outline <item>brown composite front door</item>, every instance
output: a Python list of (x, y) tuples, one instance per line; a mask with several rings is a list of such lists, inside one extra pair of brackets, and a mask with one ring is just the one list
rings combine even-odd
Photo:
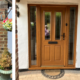
[(53, 66), (65, 66), (65, 60), (64, 62), (65, 58), (64, 60), (65, 56), (64, 58), (65, 54), (65, 42), (66, 36), (65, 31), (66, 31), (65, 27), (67, 24), (65, 23), (66, 19), (65, 16), (66, 18), (65, 14), (66, 16), (66, 8), (64, 7), (65, 8), (61, 7), (41, 7), (41, 67), (48, 66), (48, 67)]
[(29, 3), (28, 8), (29, 6), (28, 11), (29, 9), (28, 13), (28, 17), (29, 39), (29, 68), (32, 69), (70, 69), (75, 68), (76, 58), (76, 42), (77, 36), (76, 38), (77, 34), (77, 20), (78, 6), (76, 5), (46, 5), (42, 4), (44, 5), (38, 4), (30, 4)]

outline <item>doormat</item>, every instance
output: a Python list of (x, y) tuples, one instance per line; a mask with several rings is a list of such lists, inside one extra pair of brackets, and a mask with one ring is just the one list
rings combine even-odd
[(41, 73), (46, 77), (50, 79), (58, 79), (64, 76), (65, 72), (64, 70), (41, 70)]

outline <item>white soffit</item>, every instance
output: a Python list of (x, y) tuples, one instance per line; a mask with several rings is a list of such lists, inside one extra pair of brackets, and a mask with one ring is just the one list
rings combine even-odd
[(77, 5), (78, 4), (80, 0), (26, 0), (28, 4), (63, 4), (70, 5), (68, 4), (73, 5)]

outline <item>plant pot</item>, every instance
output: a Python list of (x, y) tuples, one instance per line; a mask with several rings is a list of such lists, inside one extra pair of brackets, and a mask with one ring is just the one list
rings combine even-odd
[(12, 70), (7, 71), (3, 70), (0, 70), (0, 80), (12, 80), (10, 77), (10, 76), (12, 72)]

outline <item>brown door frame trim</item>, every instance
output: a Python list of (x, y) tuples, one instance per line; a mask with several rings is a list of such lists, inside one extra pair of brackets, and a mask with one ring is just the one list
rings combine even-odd
[[(29, 69), (74, 69), (75, 68), (76, 58), (76, 46), (77, 32), (77, 24), (78, 10), (78, 5), (54, 5), (50, 4), (52, 5), (48, 4), (50, 5), (46, 4), (28, 4), (28, 42), (29, 50), (28, 48), (29, 54)], [(41, 47), (41, 43), (40, 45), (41, 41), (40, 30), (39, 32), (40, 28), (40, 7), (45, 7), (43, 6), (48, 7), (55, 7), (53, 6), (60, 7), (67, 7), (66, 13), (68, 14), (67, 19), (68, 20), (66, 20), (68, 24), (69, 24), (69, 19), (70, 15), (69, 17), (70, 9), (70, 7), (76, 7), (76, 16), (75, 29), (75, 34), (74, 47), (74, 61), (73, 65), (68, 65), (68, 46), (67, 47), (67, 55), (66, 59), (65, 63), (66, 61), (66, 66), (64, 67), (42, 67), (44, 68), (40, 67), (41, 63), (40, 65), (41, 55), (40, 56)], [(37, 46), (37, 65), (31, 65), (31, 47), (30, 49), (31, 46), (30, 39), (31, 41), (30, 36), (30, 23), (29, 25), (30, 21), (30, 6), (36, 6), (36, 12), (37, 10), (36, 15), (36, 30), (38, 34), (36, 36), (37, 42), (38, 40), (37, 44), (38, 48)], [(69, 25), (67, 27), (68, 27), (68, 30), (66, 31), (68, 36), (69, 34)], [(67, 39), (66, 41), (67, 46), (69, 43), (69, 38), (67, 42)], [(37, 27), (38, 25), (38, 29)]]

